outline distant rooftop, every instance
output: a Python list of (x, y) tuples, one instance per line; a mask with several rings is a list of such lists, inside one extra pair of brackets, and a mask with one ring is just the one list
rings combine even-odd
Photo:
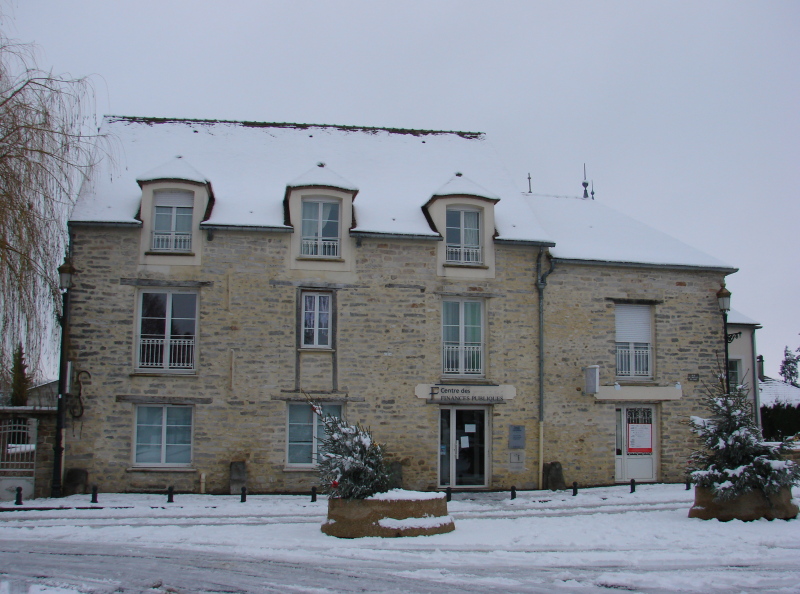
[(760, 402), (762, 406), (772, 406), (779, 403), (788, 404), (792, 406), (800, 405), (800, 388), (779, 380), (770, 378), (766, 378), (759, 382), (760, 392)]

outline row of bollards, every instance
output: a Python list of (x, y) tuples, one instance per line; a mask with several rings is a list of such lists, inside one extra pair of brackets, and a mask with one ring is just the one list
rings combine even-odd
[[(15, 505), (19, 506), (23, 505), (22, 494), (22, 487), (16, 487)], [(91, 504), (98, 504), (98, 488), (95, 484), (92, 488)], [(174, 486), (169, 486), (167, 490), (167, 503), (174, 503)], [(244, 485), (241, 489), (241, 494), (240, 501), (243, 503), (247, 501), (247, 489)], [(313, 486), (311, 490), (311, 502), (317, 502), (317, 487)], [(447, 487), (445, 491), (446, 495), (446, 502), (452, 501), (452, 487)], [(575, 480), (572, 484), (572, 495), (577, 497), (578, 491), (578, 484)], [(517, 491), (516, 487), (512, 485), (510, 491), (510, 497), (513, 501), (517, 496)], [(636, 485), (635, 479), (631, 479), (630, 484), (630, 493), (635, 493)], [(691, 486), (691, 481), (687, 479), (685, 484), (686, 490), (690, 490)]]
[[(14, 505), (20, 506), (23, 505), (22, 490), (22, 487), (16, 487)], [(98, 486), (92, 486), (91, 503), (94, 504), (99, 504), (98, 493)], [(174, 503), (175, 490), (173, 486), (169, 486), (167, 490), (167, 503)], [(240, 503), (241, 501), (243, 503), (247, 501), (247, 489), (244, 485), (241, 489)], [(317, 487), (313, 486), (311, 490), (311, 502), (317, 502)]]

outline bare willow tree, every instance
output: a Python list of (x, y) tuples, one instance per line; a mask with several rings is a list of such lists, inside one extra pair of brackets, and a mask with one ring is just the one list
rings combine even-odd
[(0, 33), (0, 381), (8, 382), (15, 346), (23, 344), (32, 373), (41, 372), (41, 358), (58, 333), (57, 315), (60, 309), (57, 269), (64, 257), (66, 243), (66, 221), (77, 190), (90, 165), (96, 131), (94, 120), (94, 96), (88, 80), (54, 75), (37, 67), (34, 46), (12, 42)]

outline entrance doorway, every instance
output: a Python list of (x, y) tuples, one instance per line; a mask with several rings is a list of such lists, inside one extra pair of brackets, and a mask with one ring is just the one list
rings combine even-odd
[(628, 482), (632, 479), (639, 481), (656, 481), (657, 461), (657, 437), (655, 429), (655, 406), (635, 404), (616, 407), (616, 482)]
[(439, 479), (440, 487), (467, 488), (487, 487), (487, 409), (483, 407), (453, 407), (440, 408)]

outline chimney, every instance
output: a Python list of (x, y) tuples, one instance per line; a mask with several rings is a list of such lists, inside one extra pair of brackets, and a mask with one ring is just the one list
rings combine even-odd
[(761, 355), (757, 355), (757, 369), (758, 377), (759, 381), (765, 381), (764, 368), (764, 357)]

